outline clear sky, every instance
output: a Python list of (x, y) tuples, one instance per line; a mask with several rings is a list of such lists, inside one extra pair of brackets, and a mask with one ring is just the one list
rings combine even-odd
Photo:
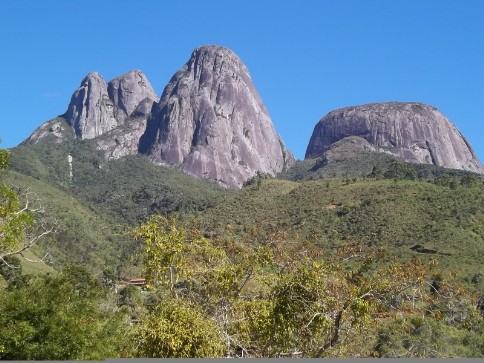
[(2, 147), (13, 147), (26, 138), (42, 123), (65, 112), (72, 94), (88, 71), (98, 71), (107, 81), (132, 69), (144, 71), (159, 96), (171, 77), (188, 59), (193, 49), (201, 45), (216, 44), (230, 48), (244, 61), (280, 135), (297, 158), (302, 159), (315, 124), (327, 113), (336, 108), (373, 102), (394, 101), (417, 101), (433, 105), (449, 118), (472, 144), (480, 159), (484, 161), (484, 66), (484, 0), (187, 0), (183, 1), (141, 0), (85, 0), (79, 1), (57, 0), (0, 0), (0, 136), (3, 140)]

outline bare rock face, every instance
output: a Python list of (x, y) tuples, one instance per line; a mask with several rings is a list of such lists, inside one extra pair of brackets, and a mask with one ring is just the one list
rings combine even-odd
[(96, 72), (91, 72), (82, 81), (80, 86), (73, 94), (67, 111), (64, 116), (68, 123), (74, 130), (77, 136), (83, 139), (92, 139), (116, 127), (118, 123), (114, 116), (114, 104), (109, 98), (107, 90), (107, 85), (102, 77)]
[(419, 103), (388, 102), (363, 105), (334, 110), (321, 119), (315, 127), (306, 152), (306, 158), (311, 158), (319, 156), (330, 149), (331, 145), (347, 137), (356, 136), (365, 139), (376, 151), (389, 153), (410, 162), (428, 164), (480, 173), (484, 173), (484, 168), (476, 156), (471, 146), (452, 123), (434, 107)]
[(114, 114), (119, 126), (98, 137), (96, 141), (97, 149), (104, 151), (106, 159), (117, 159), (129, 155), (138, 154), (139, 141), (146, 128), (147, 120), (158, 97), (156, 95), (151, 85), (144, 74), (140, 70), (135, 70), (127, 73), (120, 77), (115, 78), (108, 83), (108, 94), (114, 105)]
[(38, 143), (40, 141), (45, 141), (50, 143), (57, 144), (61, 143), (70, 138), (74, 138), (73, 132), (69, 126), (63, 118), (59, 117), (46, 122), (39, 127), (25, 140), (20, 144), (25, 145), (30, 145)]
[(205, 46), (195, 50), (187, 64), (176, 73), (164, 90), (162, 97), (148, 120), (147, 129), (140, 142), (140, 151), (149, 155), (155, 162), (178, 166), (187, 173), (198, 178), (213, 180), (223, 187), (238, 188), (258, 171), (274, 175), (294, 163), (294, 158), (284, 145), (274, 128), (271, 119), (255, 88), (245, 65), (231, 50), (217, 46)]
[(104, 153), (106, 159), (117, 159), (129, 155), (134, 155), (138, 153), (139, 141), (146, 129), (147, 115), (139, 114), (136, 117), (131, 117), (120, 127), (118, 127), (102, 135), (96, 139), (96, 148)]
[(273, 175), (292, 165), (296, 160), (286, 148), (274, 128), (271, 119), (256, 90), (245, 66), (237, 56), (229, 50), (219, 46), (206, 46), (195, 50), (187, 64), (174, 75), (158, 103), (156, 94), (144, 74), (138, 70), (131, 71), (106, 83), (97, 72), (88, 73), (72, 96), (67, 111), (55, 121), (44, 124), (25, 142), (34, 143), (44, 139), (60, 143), (67, 138), (94, 139), (97, 149), (103, 151), (106, 159), (115, 159), (128, 155), (139, 153), (147, 154), (153, 162), (179, 167), (188, 174), (198, 178), (211, 180), (226, 188), (238, 188), (259, 171)]
[(69, 105), (67, 111), (63, 116), (74, 130), (78, 138), (85, 139), (92, 139), (104, 134), (124, 124), (125, 120), (139, 107), (141, 103), (146, 104), (153, 103), (157, 98), (153, 89), (143, 73), (138, 70), (134, 70), (114, 79), (107, 84), (99, 74), (95, 72), (89, 73), (83, 80), (80, 86), (73, 94)]
[(324, 156), (328, 159), (337, 161), (341, 157), (347, 158), (356, 156), (362, 152), (375, 152), (380, 150), (373, 146), (366, 140), (360, 137), (356, 136), (350, 136), (342, 139), (332, 144), (328, 147), (324, 153)]
[(153, 102), (158, 99), (151, 85), (144, 74), (138, 70), (134, 70), (112, 80), (108, 84), (107, 89), (109, 97), (112, 101), (115, 107), (114, 111), (114, 115), (118, 122), (122, 122), (134, 112), (141, 102), (147, 99)]

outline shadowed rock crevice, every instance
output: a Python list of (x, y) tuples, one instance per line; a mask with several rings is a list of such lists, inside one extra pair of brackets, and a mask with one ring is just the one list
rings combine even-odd
[(436, 249), (433, 249), (425, 247), (419, 244), (416, 244), (409, 248), (413, 251), (418, 252), (416, 253), (431, 254), (436, 254), (450, 256), (453, 254), (441, 252)]

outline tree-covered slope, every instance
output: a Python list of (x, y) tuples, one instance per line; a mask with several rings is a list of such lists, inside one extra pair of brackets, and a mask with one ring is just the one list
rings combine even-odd
[(125, 228), (102, 215), (96, 213), (67, 192), (50, 184), (14, 171), (9, 171), (2, 179), (6, 185), (13, 185), (21, 191), (28, 190), (30, 203), (34, 203), (44, 211), (39, 216), (40, 220), (36, 223), (45, 223), (54, 227), (55, 231), (41, 239), (33, 250), (39, 258), (48, 253), (46, 260), (53, 266), (58, 268), (65, 264), (74, 262), (86, 264), (97, 271), (101, 270), (106, 266), (118, 266), (120, 257), (120, 251), (126, 243)]
[[(40, 244), (37, 253), (50, 253), (55, 264), (59, 266), (66, 262), (81, 262), (91, 266), (96, 271), (106, 269), (115, 271), (124, 265), (129, 264), (136, 249), (136, 244), (131, 237), (130, 229), (154, 213), (167, 213), (176, 212), (181, 214), (198, 213), (222, 200), (227, 191), (211, 183), (195, 179), (173, 168), (154, 165), (143, 156), (130, 156), (118, 160), (106, 161), (89, 140), (69, 140), (57, 145), (43, 143), (21, 146), (13, 149), (10, 154), (11, 166), (9, 171), (4, 177), (6, 184), (27, 190), (47, 207), (45, 215), (57, 221), (57, 232)], [(72, 178), (70, 174), (68, 155), (72, 156)]]
[(484, 253), (484, 184), (479, 178), (471, 185), (461, 184), (453, 188), (423, 181), (366, 178), (358, 179), (333, 179), (298, 182), (270, 179), (262, 179), (260, 185), (254, 184), (227, 197), (224, 202), (207, 211), (197, 219), (200, 226), (212, 231), (217, 235), (230, 235), (235, 239), (263, 243), (273, 238), (283, 238), (289, 242), (308, 240), (329, 250), (345, 246), (360, 246), (364, 248), (386, 248), (391, 255), (407, 259), (419, 255), (429, 260), (436, 259), (444, 266), (457, 272), (462, 278), (471, 279), (482, 270), (482, 257)]
[[(199, 211), (215, 204), (225, 192), (214, 184), (191, 177), (174, 168), (155, 165), (142, 156), (130, 156), (115, 160), (105, 160), (101, 153), (95, 149), (93, 142), (89, 140), (69, 140), (54, 147), (45, 143), (17, 147), (11, 151), (11, 169), (21, 173), (46, 182), (62, 189), (74, 196), (91, 208), (103, 213), (110, 214), (115, 218), (120, 218), (131, 223), (135, 223), (151, 214), (176, 211), (183, 213)], [(70, 177), (69, 154), (72, 158), (72, 177)]]

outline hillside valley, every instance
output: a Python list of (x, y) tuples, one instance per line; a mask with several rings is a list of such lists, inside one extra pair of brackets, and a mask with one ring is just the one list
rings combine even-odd
[[(386, 274), (378, 272), (399, 263), (419, 263), (430, 266), (436, 265), (439, 273), (427, 276), (429, 283), (437, 276), (448, 284), (463, 286), (475, 297), (483, 296), (482, 259), (484, 252), (484, 181), (477, 174), (418, 164), (408, 164), (384, 154), (374, 154), (363, 163), (362, 154), (343, 153), (336, 159), (296, 161), (295, 166), (277, 178), (261, 173), (251, 179), (239, 190), (229, 190), (189, 176), (175, 168), (154, 165), (144, 156), (131, 156), (107, 162), (89, 140), (73, 140), (53, 149), (44, 144), (21, 146), (11, 151), (11, 169), (2, 175), (3, 182), (18, 187), (28, 187), (43, 205), (49, 218), (56, 220), (56, 232), (48, 236), (30, 250), (29, 259), (39, 259), (43, 256), (49, 256), (41, 266), (22, 261), (24, 273), (65, 275), (72, 263), (79, 263), (104, 281), (112, 281), (121, 286), (129, 286), (130, 279), (145, 275), (143, 264), (143, 242), (133, 238), (133, 228), (148, 222), (151, 214), (178, 215), (184, 228), (194, 228), (215, 244), (247, 249), (277, 246), (303, 263), (307, 253), (316, 253), (312, 259), (330, 264), (340, 261), (334, 270), (351, 276), (364, 265), (364, 256), (376, 256), (368, 273), (376, 273), (379, 281), (384, 281)], [(401, 331), (399, 326), (391, 327), (391, 320), (378, 319), (379, 323), (366, 332), (371, 335), (370, 343), (359, 340), (362, 336), (349, 333), (343, 336), (352, 342), (330, 351), (328, 356), (365, 356), (376, 354), (372, 344), (377, 344), (387, 326), (392, 331)], [(152, 292), (129, 306), (131, 319), (140, 319), (144, 316), (137, 304), (151, 304)], [(476, 355), (479, 350), (466, 353), (458, 350), (468, 346), (459, 339), (447, 345), (451, 356), (465, 354)], [(67, 153), (73, 156), (73, 178), (69, 177)], [(118, 291), (118, 305), (126, 300)], [(479, 338), (472, 336), (470, 342), (477, 342)], [(117, 344), (125, 341), (118, 336)]]
[[(153, 165), (146, 157), (132, 156), (107, 162), (89, 141), (72, 140), (53, 148), (44, 143), (16, 148), (11, 154), (11, 168), (4, 180), (9, 184), (28, 187), (49, 207), (59, 224), (59, 233), (50, 237), (54, 240), (42, 244), (44, 250), (64, 261), (86, 262), (98, 271), (105, 265), (118, 268), (128, 261), (135, 248), (129, 229), (148, 219), (151, 214), (178, 214), (210, 233), (238, 239), (247, 243), (264, 243), (274, 232), (283, 233), (288, 243), (307, 240), (330, 250), (347, 245), (360, 245), (364, 247), (385, 247), (401, 258), (416, 256), (409, 247), (420, 244), (446, 254), (423, 257), (439, 258), (446, 267), (456, 269), (461, 277), (469, 279), (481, 270), (481, 258), (484, 246), (482, 231), (484, 197), (482, 179), (474, 174), (418, 164), (405, 164), (386, 154), (339, 152), (336, 160), (331, 159), (298, 161), (295, 166), (277, 178), (262, 174), (253, 178), (240, 191), (230, 191), (188, 176), (176, 169)], [(73, 178), (69, 177), (67, 154), (73, 155)], [(370, 175), (376, 166), (381, 169), (380, 175)], [(406, 165), (407, 170), (391, 170)]]

